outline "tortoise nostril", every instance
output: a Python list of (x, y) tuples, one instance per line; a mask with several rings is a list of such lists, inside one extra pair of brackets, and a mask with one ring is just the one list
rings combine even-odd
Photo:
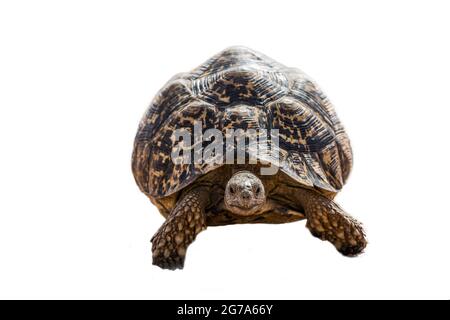
[(241, 195), (242, 199), (246, 200), (250, 199), (251, 195), (250, 192), (243, 191)]

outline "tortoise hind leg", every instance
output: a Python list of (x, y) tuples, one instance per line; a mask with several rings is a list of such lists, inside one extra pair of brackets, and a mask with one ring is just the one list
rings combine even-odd
[(186, 194), (182, 196), (173, 210), (164, 223), (153, 237), (151, 241), (152, 245), (153, 264), (165, 269), (183, 269), (187, 247), (195, 240), (197, 234), (206, 229), (206, 220), (204, 210), (209, 201), (208, 190), (203, 187), (199, 187), (190, 191)]
[(332, 200), (310, 190), (303, 189), (299, 192), (297, 192), (299, 200), (305, 212), (307, 220), (306, 226), (314, 236), (332, 243), (340, 253), (346, 256), (354, 256), (362, 253), (367, 244), (364, 230), (361, 223), (349, 215)]

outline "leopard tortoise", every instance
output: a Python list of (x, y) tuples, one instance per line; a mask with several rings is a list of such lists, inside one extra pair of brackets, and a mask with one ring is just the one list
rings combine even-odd
[[(330, 102), (316, 84), (306, 75), (297, 69), (287, 67), (262, 54), (244, 47), (231, 47), (221, 52), (190, 72), (177, 74), (158, 93), (141, 120), (135, 140), (132, 158), (132, 169), (137, 184), (166, 219), (152, 239), (153, 264), (166, 269), (183, 268), (187, 248), (205, 227), (241, 223), (283, 223), (306, 219), (306, 226), (314, 236), (332, 243), (342, 255), (353, 256), (362, 252), (367, 243), (362, 225), (343, 210), (333, 200), (348, 178), (352, 165), (352, 152), (349, 139)], [(213, 141), (225, 145), (209, 151), (210, 158), (203, 157)], [(244, 144), (239, 144), (237, 132), (242, 133)], [(182, 135), (186, 132), (192, 134), (187, 137)], [(221, 133), (226, 139), (220, 140)]]

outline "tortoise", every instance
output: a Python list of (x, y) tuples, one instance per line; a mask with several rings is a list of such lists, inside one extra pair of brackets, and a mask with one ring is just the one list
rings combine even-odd
[[(157, 94), (141, 120), (135, 140), (132, 158), (132, 170), (138, 186), (166, 219), (152, 239), (153, 264), (168, 269), (183, 268), (187, 248), (206, 227), (243, 223), (284, 223), (307, 219), (306, 226), (314, 236), (330, 242), (345, 256), (355, 256), (362, 252), (367, 243), (362, 224), (346, 213), (333, 199), (347, 181), (352, 165), (352, 151), (349, 139), (329, 100), (313, 80), (300, 70), (287, 67), (260, 53), (245, 47), (229, 47), (190, 72), (175, 75)], [(210, 151), (210, 158), (203, 157), (212, 141), (224, 143), (216, 135), (223, 134), (230, 143)], [(233, 135), (237, 132), (244, 132), (243, 147)], [(180, 142), (181, 132), (191, 134)], [(260, 141), (265, 141), (266, 148), (259, 147)], [(213, 133), (206, 137), (211, 128)], [(223, 161), (225, 152), (228, 160)]]

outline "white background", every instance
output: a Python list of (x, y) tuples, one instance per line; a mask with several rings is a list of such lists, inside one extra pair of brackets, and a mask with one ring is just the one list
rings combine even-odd
[[(445, 1), (224, 1), (1, 1), (0, 9), (0, 298), (288, 298), (450, 298), (449, 171), (449, 145), (450, 5)], [(150, 238), (164, 220), (136, 186), (130, 168), (132, 145), (139, 120), (156, 92), (175, 73), (189, 70), (229, 45), (246, 45), (287, 65), (298, 67), (313, 77), (330, 97), (352, 140), (355, 158), (355, 165), (350, 180), (337, 199), (342, 206), (366, 225), (370, 243), (364, 255), (351, 259), (340, 256), (331, 246), (312, 237), (301, 222), (283, 225), (247, 225), (212, 228), (201, 234), (190, 248), (184, 271), (164, 271), (151, 265)]]

